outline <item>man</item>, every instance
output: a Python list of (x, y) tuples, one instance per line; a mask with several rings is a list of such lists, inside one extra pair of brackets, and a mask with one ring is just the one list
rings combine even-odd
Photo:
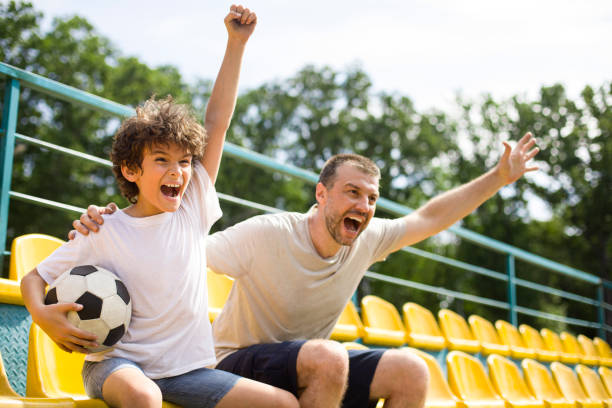
[[(328, 339), (339, 316), (369, 266), (405, 246), (414, 244), (445, 229), (470, 213), (504, 186), (514, 182), (527, 172), (538, 169), (526, 165), (539, 151), (531, 134), (527, 133), (513, 149), (504, 141), (505, 152), (495, 167), (475, 180), (438, 196), (407, 216), (392, 220), (373, 218), (378, 195), (380, 172), (372, 160), (356, 155), (333, 156), (323, 167), (316, 189), (317, 204), (306, 214), (288, 213), (257, 216), (210, 236), (207, 248), (209, 267), (236, 278), (229, 298), (213, 327), (219, 368), (291, 391), (298, 397), (301, 407), (366, 407), (385, 397), (387, 407), (423, 407), (428, 380), (427, 368), (420, 359), (403, 350), (346, 350), (338, 343)], [(98, 213), (114, 211), (91, 206), (74, 227), (87, 234), (87, 227), (95, 231), (102, 219)]]

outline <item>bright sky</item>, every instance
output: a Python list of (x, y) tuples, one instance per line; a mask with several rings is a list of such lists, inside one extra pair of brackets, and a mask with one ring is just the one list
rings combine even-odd
[[(374, 1), (316, 0), (297, 2), (274, 0), (245, 0), (244, 4), (257, 12), (259, 23), (249, 43), (244, 61), (241, 89), (252, 88), (268, 81), (287, 78), (307, 64), (330, 65), (338, 71), (352, 64), (360, 64), (373, 81), (375, 90), (396, 91), (411, 98), (420, 110), (436, 107), (443, 109), (453, 101), (456, 91), (472, 98), (486, 91), (499, 98), (517, 94), (535, 95), (540, 86), (561, 82), (574, 97), (588, 84), (598, 86), (612, 79), (612, 2), (608, 0), (516, 0), (503, 2), (479, 0), (378, 0)], [(171, 64), (177, 66), (188, 80), (198, 77), (214, 79), (225, 48), (226, 34), (222, 21), (232, 2), (225, 1), (165, 0), (133, 1), (34, 0), (34, 6), (48, 17), (78, 14), (85, 17), (125, 55), (133, 55), (150, 65)]]

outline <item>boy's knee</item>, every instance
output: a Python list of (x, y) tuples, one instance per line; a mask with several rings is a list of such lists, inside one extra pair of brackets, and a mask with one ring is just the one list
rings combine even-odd
[(148, 384), (146, 385), (131, 387), (129, 391), (120, 396), (121, 407), (132, 408), (152, 408), (154, 407), (159, 408), (162, 404), (162, 395), (160, 389), (154, 384)]

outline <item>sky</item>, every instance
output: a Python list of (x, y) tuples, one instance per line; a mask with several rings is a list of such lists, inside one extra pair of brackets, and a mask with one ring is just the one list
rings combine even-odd
[[(258, 13), (258, 25), (248, 45), (243, 64), (241, 90), (253, 88), (270, 81), (287, 79), (308, 63), (320, 67), (327, 64), (339, 72), (357, 64), (371, 77), (374, 91), (398, 92), (411, 98), (419, 110), (451, 107), (456, 94), (473, 99), (486, 92), (497, 98), (505, 98), (516, 94), (534, 97), (542, 85), (563, 84), (571, 96), (577, 96), (585, 85), (599, 86), (612, 79), (612, 2), (608, 0), (521, 0), (507, 1), (463, 0), (331, 1), (313, 0), (298, 2), (274, 0), (246, 0), (243, 4)], [(198, 78), (214, 79), (224, 52), (227, 35), (222, 21), (232, 3), (224, 0), (205, 1), (177, 0), (173, 2), (155, 0), (133, 1), (33, 0), (34, 7), (43, 12), (48, 26), (52, 17), (78, 14), (86, 18), (126, 56), (135, 56), (152, 67), (170, 63), (178, 68), (188, 82)]]

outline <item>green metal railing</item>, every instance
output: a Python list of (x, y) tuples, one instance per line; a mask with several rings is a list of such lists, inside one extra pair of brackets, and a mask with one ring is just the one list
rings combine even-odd
[[(428, 292), (450, 296), (500, 309), (507, 310), (509, 322), (518, 325), (518, 314), (522, 314), (589, 328), (597, 329), (599, 336), (604, 337), (606, 332), (612, 332), (612, 327), (605, 324), (605, 310), (612, 311), (612, 305), (603, 302), (604, 289), (612, 289), (612, 283), (589, 273), (570, 267), (458, 226), (452, 226), (447, 230), (466, 240), (503, 255), (506, 260), (505, 274), (412, 247), (403, 248), (404, 252), (429, 259), (446, 265), (501, 281), (507, 285), (507, 302), (492, 299), (371, 272), (365, 274), (369, 278)], [(1, 144), (0, 156), (2, 172), (1, 176), (0, 225), (0, 248), (5, 250), (9, 202), (8, 198), (81, 214), (85, 209), (12, 191), (10, 187), (12, 174), (13, 152), (16, 141), (38, 146), (110, 167), (110, 161), (17, 133), (18, 103), (21, 85), (62, 100), (121, 117), (133, 116), (134, 109), (0, 62), (0, 74), (8, 78), (3, 103), (3, 114), (0, 129)], [(587, 305), (596, 309), (596, 319), (591, 321), (566, 317), (523, 307), (517, 304), (517, 287), (523, 287)], [(518, 278), (515, 273), (517, 260), (593, 285), (596, 289), (597, 300)], [(224, 146), (224, 155), (266, 170), (290, 176), (311, 184), (317, 184), (318, 174), (281, 162), (228, 142)], [(413, 209), (381, 197), (376, 207), (396, 216), (408, 215)], [(221, 200), (256, 209), (263, 212), (276, 212), (281, 210), (275, 208), (219, 193)]]

